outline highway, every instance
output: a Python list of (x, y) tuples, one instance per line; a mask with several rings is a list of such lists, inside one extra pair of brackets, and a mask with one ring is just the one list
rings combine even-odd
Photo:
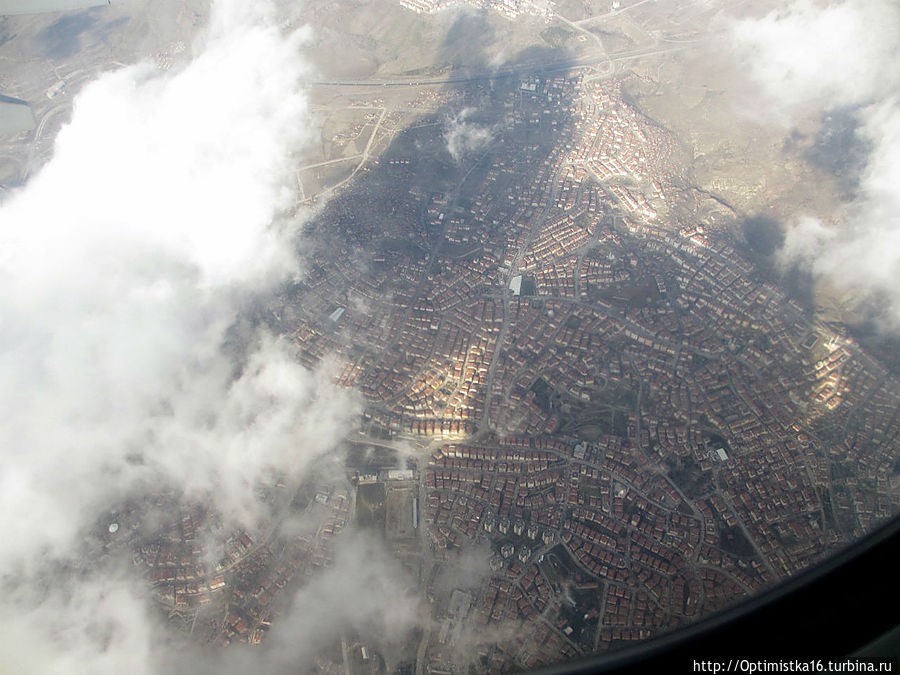
[(313, 86), (362, 87), (389, 87), (434, 86), (501, 79), (562, 71), (609, 62), (619, 62), (679, 51), (692, 47), (695, 43), (664, 44), (647, 48), (607, 54), (596, 54), (545, 64), (527, 63), (504, 67), (486, 72), (430, 78), (404, 78), (385, 80), (325, 80), (312, 82)]

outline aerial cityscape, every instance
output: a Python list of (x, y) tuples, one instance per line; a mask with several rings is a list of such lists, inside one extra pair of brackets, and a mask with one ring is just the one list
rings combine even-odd
[[(875, 27), (900, 16), (891, 3), (743, 3), (570, 0), (382, 0), (237, 3), (230, 0), (148, 2), (0, 19), (0, 59), (17, 66), (0, 77), (0, 91), (32, 105), (36, 128), (0, 138), (3, 293), (2, 494), (1, 615), (17, 624), (0, 643), (0, 668), (16, 672), (506, 673), (629, 648), (738, 604), (840, 552), (900, 512), (900, 400), (895, 193), (884, 185), (898, 161), (900, 108), (887, 94), (900, 70), (900, 47)], [(778, 46), (837, 17), (852, 16), (871, 37), (857, 63), (889, 63), (852, 91), (804, 79), (804, 64), (786, 64)]]

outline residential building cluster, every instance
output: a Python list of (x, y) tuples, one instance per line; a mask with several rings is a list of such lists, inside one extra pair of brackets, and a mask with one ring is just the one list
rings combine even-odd
[[(223, 646), (235, 641), (257, 644), (261, 642), (276, 613), (275, 600), (290, 582), (303, 583), (319, 568), (330, 565), (333, 554), (329, 540), (348, 523), (350, 503), (349, 487), (321, 484), (314, 489), (315, 497), (301, 516), (309, 527), (296, 536), (286, 537), (264, 527), (252, 534), (243, 529), (228, 531), (217, 514), (199, 506), (180, 508), (170, 495), (151, 498), (136, 513), (155, 508), (178, 516), (171, 518), (154, 535), (138, 537), (136, 529), (128, 528), (126, 514), (119, 514), (112, 540), (125, 541), (133, 546), (134, 563), (145, 573), (158, 601), (168, 609), (170, 616), (180, 616), (189, 630), (205, 641)], [(212, 542), (220, 542), (218, 550), (210, 548)]]
[[(472, 614), (486, 623), (524, 622), (529, 627), (501, 646), (485, 647), (485, 660), (531, 666), (648, 637), (727, 605), (802, 569), (859, 537), (900, 509), (895, 483), (898, 382), (849, 337), (807, 315), (796, 301), (753, 268), (730, 233), (705, 217), (704, 197), (691, 190), (672, 137), (630, 108), (617, 81), (586, 83), (577, 77), (529, 78), (492, 103), (499, 116), (490, 150), (466, 168), (458, 188), (396, 187), (397, 171), (420, 172), (426, 161), (413, 157), (408, 168), (382, 162), (364, 184), (333, 199), (317, 222), (338, 241), (278, 311), (305, 364), (315, 366), (330, 354), (339, 360), (338, 383), (361, 390), (367, 402), (363, 432), (447, 443), (435, 452), (425, 474), (424, 525), (431, 550), (438, 559), (489, 544), (492, 574), (473, 598)], [(572, 590), (576, 617), (564, 589)]]
[[(487, 540), (493, 548), (492, 573), (473, 600), (474, 619), (485, 624), (563, 618), (549, 649), (529, 651), (525, 658), (518, 652), (528, 644), (540, 646), (547, 638), (530, 634), (499, 647), (526, 667), (556, 661), (564, 644), (575, 655), (593, 651), (595, 642), (602, 648), (646, 637), (727, 605), (771, 580), (762, 568), (720, 548), (716, 520), (709, 504), (722, 506), (718, 494), (697, 503), (684, 499), (665, 477), (645, 473), (634, 466), (633, 447), (616, 436), (590, 444), (549, 437), (515, 436), (501, 438), (493, 445), (448, 444), (434, 452), (425, 476), (429, 494), (425, 521), (432, 544), (438, 552), (476, 547)], [(567, 601), (558, 588), (567, 582), (592, 591), (590, 600), (575, 601), (577, 614), (591, 618), (589, 639), (581, 643), (564, 611)], [(529, 623), (529, 631), (541, 630), (542, 622)]]

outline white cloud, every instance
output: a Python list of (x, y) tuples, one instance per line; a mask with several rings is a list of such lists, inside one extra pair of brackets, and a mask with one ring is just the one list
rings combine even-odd
[(895, 94), (900, 88), (900, 6), (889, 0), (849, 0), (826, 4), (795, 0), (786, 7), (759, 19), (741, 21), (733, 25), (734, 44), (764, 94), (760, 102), (788, 122), (812, 111), (846, 107), (856, 108), (860, 124), (858, 132), (872, 149), (861, 175), (856, 197), (838, 216), (838, 223), (830, 227), (806, 216), (788, 230), (781, 256), (786, 263), (798, 261), (810, 267), (814, 274), (865, 295), (885, 298), (884, 321), (893, 328), (900, 326), (900, 287), (895, 282), (900, 269), (900, 196), (896, 187), (900, 178), (900, 102)]
[(410, 652), (412, 632), (428, 621), (428, 610), (417, 593), (415, 578), (386, 549), (382, 541), (360, 531), (352, 531), (335, 539), (333, 564), (320, 572), (295, 592), (288, 610), (276, 618), (261, 648), (236, 643), (223, 650), (189, 647), (180, 653), (175, 650), (159, 650), (148, 658), (162, 672), (189, 675), (238, 675), (254, 672), (276, 675), (316, 671), (314, 659), (323, 654), (332, 659), (340, 648), (342, 638), (376, 646), (384, 656)]
[(360, 635), (363, 639), (376, 640), (380, 646), (401, 646), (408, 641), (410, 632), (427, 620), (427, 608), (423, 607), (416, 591), (415, 580), (385, 548), (382, 542), (358, 531), (336, 541), (334, 565), (315, 578), (314, 582), (300, 589), (293, 601), (293, 611), (272, 628), (271, 649), (280, 655), (274, 662), (281, 662), (286, 671), (295, 672), (303, 657), (307, 658), (333, 641), (344, 631)]
[(70, 124), (59, 133), (52, 158), (42, 171), (0, 205), (0, 535), (0, 579), (4, 594), (0, 617), (9, 628), (0, 639), (0, 671), (22, 673), (151, 673), (160, 635), (152, 608), (132, 570), (77, 570), (88, 530), (128, 495), (169, 485), (189, 497), (208, 500), (231, 520), (252, 524), (262, 512), (253, 488), (273, 470), (297, 473), (309, 462), (334, 448), (357, 408), (355, 397), (334, 389), (327, 366), (312, 374), (295, 362), (288, 344), (260, 330), (246, 327), (229, 343), (240, 313), (277, 284), (299, 273), (291, 239), (299, 223), (285, 215), (293, 200), (291, 166), (311, 132), (304, 84), (307, 73), (301, 50), (303, 33), (281, 34), (267, 1), (215, 0), (209, 28), (187, 66), (163, 74), (144, 63), (103, 75), (78, 94)]
[(465, 155), (479, 150), (487, 146), (493, 138), (493, 134), (490, 128), (466, 121), (473, 112), (474, 108), (464, 108), (459, 114), (448, 120), (444, 134), (448, 151), (455, 161), (459, 162)]
[[(72, 123), (60, 133), (51, 163), (2, 208), (2, 356), (5, 387), (0, 391), (3, 443), (8, 452), (2, 477), (4, 512), (17, 515), (2, 523), (28, 522), (27, 514), (41, 511), (48, 536), (58, 540), (54, 527), (77, 517), (78, 505), (93, 507), (91, 476), (125, 476), (163, 469), (172, 477), (188, 472), (188, 486), (218, 474), (222, 481), (241, 452), (248, 469), (287, 458), (291, 418), (329, 387), (294, 364), (284, 347), (262, 338), (243, 375), (232, 382), (230, 361), (222, 352), (223, 338), (241, 303), (298, 270), (287, 236), (294, 225), (279, 216), (289, 202), (290, 160), (309, 134), (297, 35), (285, 37), (263, 21), (233, 23), (235, 15), (246, 20), (246, 10), (220, 1), (203, 51), (181, 72), (165, 77), (144, 64), (109, 73), (86, 88), (76, 102)], [(122, 463), (125, 456), (143, 453), (147, 464), (139, 471)], [(41, 495), (20, 514), (25, 495)], [(227, 501), (244, 499), (238, 490)]]
[(900, 52), (897, 47), (900, 33), (900, 7), (889, 0), (850, 0), (827, 4), (805, 0), (796, 0), (760, 19), (740, 21), (733, 26), (732, 36), (736, 47), (743, 56), (750, 73), (763, 87), (768, 99), (763, 105), (777, 104), (792, 112), (808, 106), (840, 106), (864, 103), (900, 86)]
[(125, 672), (140, 674), (153, 672), (154, 650), (159, 644), (159, 630), (147, 602), (131, 579), (121, 573), (106, 569), (79, 577), (76, 583), (60, 574), (56, 581), (65, 579), (65, 586), (51, 585), (45, 590), (36, 590), (36, 584), (27, 584), (19, 588), (5, 590), (5, 601), (0, 607), (0, 617), (6, 626), (0, 639), (0, 673), (51, 673), (65, 675), (79, 673), (114, 674)]

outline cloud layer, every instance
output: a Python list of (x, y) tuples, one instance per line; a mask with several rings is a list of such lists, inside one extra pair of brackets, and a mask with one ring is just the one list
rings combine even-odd
[(0, 535), (0, 578), (4, 592), (0, 617), (9, 628), (0, 639), (0, 673), (154, 673), (153, 651), (161, 636), (143, 588), (127, 565), (90, 569), (79, 564), (89, 530), (127, 496), (167, 487), (210, 503), (230, 521), (251, 524), (264, 513), (254, 489), (277, 471), (295, 475), (308, 463), (333, 449), (356, 410), (355, 398), (334, 388), (327, 368), (313, 374), (295, 363), (289, 345), (240, 318), (268, 289), (300, 273), (292, 241), (299, 223), (285, 214), (293, 204), (292, 167), (297, 153), (312, 133), (306, 102), (302, 33), (282, 34), (268, 2), (215, 1), (208, 30), (197, 44), (195, 57), (181, 70), (161, 73), (146, 63), (108, 73), (87, 86), (76, 100), (71, 123), (59, 133), (52, 160), (27, 185), (8, 196), (0, 207)]
[(850, 107), (856, 109), (860, 124), (858, 132), (872, 149), (860, 178), (857, 195), (831, 225), (806, 216), (788, 230), (781, 256), (784, 262), (807, 264), (817, 276), (828, 278), (833, 283), (884, 303), (883, 324), (891, 329), (900, 328), (900, 287), (896, 283), (900, 265), (900, 134), (900, 6), (889, 0), (846, 0), (834, 3), (814, 3), (809, 0), (797, 0), (761, 19), (738, 22), (733, 27), (734, 42), (752, 77), (760, 84), (764, 96), (762, 102), (788, 123), (811, 111)]

